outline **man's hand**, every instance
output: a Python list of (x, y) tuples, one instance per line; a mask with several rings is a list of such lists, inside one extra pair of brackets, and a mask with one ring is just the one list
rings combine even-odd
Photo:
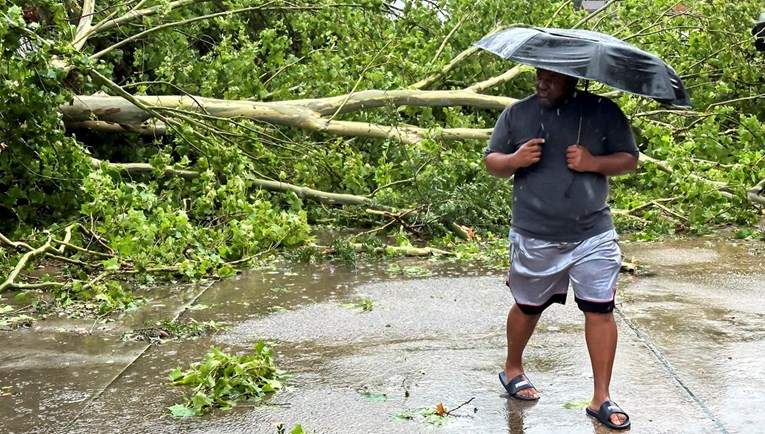
[(519, 147), (517, 151), (512, 154), (514, 157), (516, 168), (522, 168), (530, 166), (540, 161), (542, 149), (541, 145), (545, 142), (545, 139), (537, 138), (528, 141)]
[(587, 148), (576, 144), (568, 147), (566, 151), (567, 165), (568, 168), (577, 172), (592, 172), (597, 171), (594, 157), (590, 153)]
[(606, 176), (616, 176), (621, 175), (635, 171), (638, 163), (638, 156), (629, 152), (618, 152), (607, 155), (593, 156), (585, 147), (578, 145), (571, 145), (566, 149), (567, 167), (575, 172), (590, 172), (599, 173)]
[(506, 154), (495, 152), (488, 154), (484, 159), (484, 163), (489, 173), (495, 176), (502, 177), (510, 177), (519, 169), (530, 166), (540, 161), (541, 155), (541, 145), (545, 140), (540, 138), (536, 138), (528, 141), (519, 147), (516, 151), (511, 154)]

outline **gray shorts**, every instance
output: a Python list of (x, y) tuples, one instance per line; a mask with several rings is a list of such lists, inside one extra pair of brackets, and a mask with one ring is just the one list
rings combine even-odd
[(609, 313), (613, 310), (617, 279), (621, 264), (621, 253), (618, 243), (618, 236), (614, 229), (578, 242), (552, 242), (524, 236), (511, 229), (509, 236), (510, 242), (510, 267), (506, 282), (509, 287), (517, 305), (524, 313), (532, 315), (539, 314), (553, 303), (565, 304), (569, 283), (571, 284), (579, 309), (585, 312)]

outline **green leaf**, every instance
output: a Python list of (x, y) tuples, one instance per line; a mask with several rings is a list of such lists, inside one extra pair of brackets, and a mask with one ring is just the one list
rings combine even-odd
[(271, 356), (271, 349), (261, 340), (253, 346), (253, 353), (239, 356), (225, 353), (218, 348), (213, 347), (205, 354), (202, 362), (192, 363), (188, 371), (183, 372), (178, 368), (169, 373), (173, 385), (187, 385), (194, 388), (194, 395), (183, 404), (189, 407), (200, 413), (206, 413), (215, 408), (225, 409), (235, 405), (238, 401), (260, 401), (268, 393), (276, 392), (282, 388), (282, 381), (289, 375), (276, 369)]
[(186, 417), (196, 416), (199, 412), (182, 404), (176, 404), (172, 406), (167, 407), (173, 416), (181, 418)]
[(365, 398), (370, 401), (377, 402), (382, 402), (387, 400), (387, 395), (384, 393), (380, 393), (364, 392), (360, 394)]
[(577, 400), (575, 401), (570, 401), (564, 404), (564, 408), (569, 409), (574, 409), (581, 410), (586, 409), (589, 405), (590, 401), (588, 400)]
[(110, 271), (118, 270), (120, 268), (117, 257), (113, 257), (109, 259), (101, 262), (105, 270)]
[(414, 419), (415, 414), (410, 411), (403, 411), (401, 412), (391, 416), (393, 419), (402, 420), (410, 420)]
[(171, 381), (175, 382), (184, 377), (184, 375), (180, 368), (177, 368), (172, 371), (169, 374)]

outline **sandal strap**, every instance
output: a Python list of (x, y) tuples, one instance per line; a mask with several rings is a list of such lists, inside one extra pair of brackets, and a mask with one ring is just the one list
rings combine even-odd
[(600, 413), (607, 415), (608, 418), (613, 414), (623, 414), (629, 418), (626, 412), (619, 407), (614, 401), (609, 400), (602, 403), (600, 407)]
[(528, 378), (524, 374), (520, 374), (512, 379), (509, 384), (513, 392), (511, 393), (516, 393), (522, 390), (530, 389), (531, 388), (535, 388)]

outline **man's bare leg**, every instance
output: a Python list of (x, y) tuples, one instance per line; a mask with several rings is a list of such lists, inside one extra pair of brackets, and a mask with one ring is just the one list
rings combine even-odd
[[(609, 388), (615, 356), (617, 341), (617, 328), (613, 313), (599, 313), (585, 312), (585, 335), (594, 378), (594, 396), (589, 406), (593, 411), (598, 411), (602, 403), (610, 399)], [(626, 419), (625, 414), (614, 414), (609, 418), (614, 425), (622, 425)]]
[[(524, 373), (522, 361), (522, 356), (525, 348), (532, 334), (541, 315), (525, 315), (515, 303), (509, 311), (507, 319), (506, 331), (507, 335), (507, 356), (505, 366), (505, 374), (508, 381), (520, 374)], [(539, 396), (536, 389), (530, 388), (519, 391), (517, 395), (531, 398), (535, 398)]]

